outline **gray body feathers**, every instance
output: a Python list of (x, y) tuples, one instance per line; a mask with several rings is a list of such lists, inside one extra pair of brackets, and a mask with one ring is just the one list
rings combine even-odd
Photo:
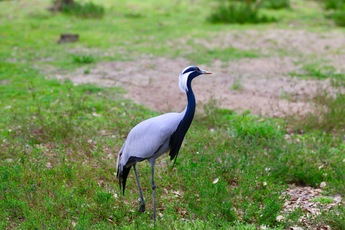
[(119, 153), (117, 161), (117, 176), (120, 180), (119, 182), (123, 189), (123, 193), (125, 190), (126, 179), (131, 166), (137, 162), (145, 160), (153, 161), (170, 149), (169, 142), (170, 144), (170, 138), (176, 130), (184, 115), (186, 110), (180, 113), (168, 113), (143, 121), (137, 125), (130, 131), (126, 140)]

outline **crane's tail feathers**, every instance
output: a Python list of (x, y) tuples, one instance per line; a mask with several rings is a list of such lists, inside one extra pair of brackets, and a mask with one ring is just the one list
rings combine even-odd
[(170, 158), (170, 162), (171, 161), (175, 159), (175, 162), (178, 154), (179, 148), (176, 152), (176, 149), (171, 149), (169, 153)]
[(176, 152), (176, 150), (173, 151), (172, 149), (169, 154), (170, 158), (170, 161), (173, 161), (174, 159), (173, 168), (176, 164), (177, 158), (178, 157), (179, 147)]
[(178, 157), (177, 153), (173, 159), (171, 156), (171, 161), (174, 160), (173, 167), (175, 167), (177, 160), (177, 155)]
[(126, 183), (129, 172), (130, 172), (131, 166), (127, 167), (123, 167), (122, 173), (121, 171), (118, 176), (120, 189), (122, 188), (123, 189), (123, 193), (124, 195)]

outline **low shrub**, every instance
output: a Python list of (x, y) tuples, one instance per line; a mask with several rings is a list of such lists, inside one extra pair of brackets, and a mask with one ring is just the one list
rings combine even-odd
[(331, 19), (334, 21), (337, 26), (345, 27), (345, 0), (323, 0), (324, 7), (327, 11), (326, 15)]
[(332, 13), (331, 17), (337, 26), (345, 27), (345, 4), (343, 8), (342, 6), (342, 9), (336, 10), (336, 11)]
[(337, 9), (341, 9), (345, 4), (345, 0), (323, 0), (325, 9), (328, 10), (333, 9), (333, 10)]
[(262, 4), (263, 4), (263, 7), (271, 9), (277, 9), (290, 8), (290, 0), (264, 0)]
[(76, 2), (75, 1), (73, 5), (63, 5), (61, 11), (66, 14), (75, 16), (83, 18), (100, 18), (104, 16), (105, 11), (103, 6), (97, 5), (91, 2), (84, 3), (84, 4)]
[(226, 1), (222, 1), (214, 13), (211, 14), (208, 19), (211, 23), (237, 23), (241, 24), (250, 23), (256, 24), (257, 23), (265, 23), (277, 21), (274, 17), (269, 17), (265, 15), (259, 15), (260, 6), (251, 1), (245, 2), (229, 0)]

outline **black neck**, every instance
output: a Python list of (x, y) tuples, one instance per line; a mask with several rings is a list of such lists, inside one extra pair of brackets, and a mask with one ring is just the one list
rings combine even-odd
[(188, 88), (188, 92), (186, 93), (187, 97), (187, 105), (186, 107), (184, 116), (181, 122), (184, 130), (185, 130), (186, 133), (193, 119), (195, 113), (196, 103), (195, 97), (189, 81)]
[(187, 83), (187, 85), (188, 91), (186, 92), (187, 98), (187, 105), (184, 111), (184, 115), (181, 121), (176, 130), (172, 135), (170, 139), (170, 144), (169, 144), (171, 149), (169, 154), (172, 161), (175, 157), (175, 161), (180, 148), (184, 138), (192, 122), (195, 112), (196, 103), (194, 94), (191, 87), (191, 81), (190, 79)]

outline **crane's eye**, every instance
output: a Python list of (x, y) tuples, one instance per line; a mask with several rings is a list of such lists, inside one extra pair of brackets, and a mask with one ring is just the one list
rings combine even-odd
[(196, 71), (200, 71), (200, 70), (197, 66)]

